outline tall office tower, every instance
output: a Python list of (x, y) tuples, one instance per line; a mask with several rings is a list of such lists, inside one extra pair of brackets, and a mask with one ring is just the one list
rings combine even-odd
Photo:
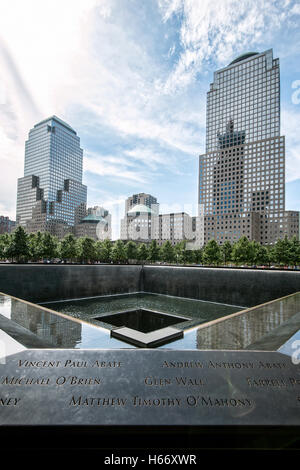
[(222, 244), (227, 240), (234, 242), (244, 235), (263, 244), (273, 244), (279, 237), (299, 235), (299, 216), (297, 212), (285, 211), (285, 138), (280, 135), (280, 82), (279, 59), (273, 59), (273, 50), (260, 53), (247, 53), (235, 59), (226, 67), (214, 73), (214, 80), (207, 95), (206, 148), (206, 154), (199, 156), (199, 216), (201, 220), (200, 237), (205, 245), (211, 238)]
[(87, 190), (86, 186), (82, 184), (83, 151), (80, 147), (80, 140), (75, 131), (66, 123), (55, 116), (53, 116), (38, 123), (30, 130), (28, 139), (25, 144), (25, 154), (24, 177), (18, 179), (17, 201), (17, 223), (25, 227), (30, 231), (47, 230), (59, 236), (63, 236), (65, 231), (67, 231), (85, 215), (86, 208)]

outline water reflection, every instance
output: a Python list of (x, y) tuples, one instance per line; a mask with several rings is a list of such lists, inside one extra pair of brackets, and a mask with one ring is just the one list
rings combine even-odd
[[(239, 308), (218, 304), (177, 298), (159, 295), (147, 294), (110, 297), (107, 302), (97, 299), (72, 302), (54, 303), (50, 306), (77, 318), (69, 318), (41, 307), (0, 294), (0, 328), (21, 343), (26, 332), (34, 335), (42, 341), (43, 347), (64, 348), (106, 349), (123, 348), (135, 348), (128, 344), (110, 337), (110, 330), (87, 323), (86, 319), (103, 314), (108, 311), (120, 311), (120, 305), (125, 311), (129, 307), (147, 307), (165, 312), (176, 313), (183, 315), (193, 316), (193, 320), (186, 323), (214, 321), (211, 325), (190, 328), (184, 332), (184, 338), (160, 347), (166, 349), (225, 349), (234, 350), (238, 349), (277, 350), (294, 335), (297, 340), (300, 320), (300, 292), (282, 299), (268, 303), (260, 307), (255, 307), (224, 319), (216, 320), (221, 316), (230, 314)], [(290, 352), (292, 347), (288, 342)], [(82, 320), (78, 319), (80, 315)], [(14, 328), (16, 332), (14, 337)]]
[(176, 327), (180, 329), (187, 329), (193, 326), (222, 317), (241, 310), (241, 307), (198, 300), (187, 299), (158, 294), (144, 293), (137, 293), (128, 295), (108, 296), (49, 303), (45, 303), (44, 305), (56, 311), (61, 312), (75, 318), (79, 318), (94, 324), (98, 325), (101, 320), (101, 316), (105, 317), (105, 314), (139, 309), (152, 310), (165, 313), (176, 314), (185, 317), (190, 321), (178, 323)]
[[(13, 325), (21, 326), (25, 330), (35, 335), (44, 342), (44, 347), (62, 348), (64, 349), (83, 348), (115, 348), (128, 347), (124, 343), (116, 340), (111, 340), (109, 332), (81, 322), (68, 319), (42, 308), (27, 303), (23, 301), (14, 299), (8, 296), (0, 295), (0, 315), (10, 320), (15, 323), (10, 324), (10, 332), (13, 336)], [(22, 344), (22, 335), (18, 328), (18, 341)], [(1, 324), (1, 328), (5, 329), (5, 324)], [(26, 333), (24, 331), (23, 340)]]
[(1, 296), (0, 301), (0, 313), (14, 322), (37, 336), (45, 342), (45, 344), (58, 348), (75, 348), (77, 344), (81, 341), (81, 332), (82, 326), (80, 323), (68, 320), (63, 317), (53, 314), (50, 312), (22, 301)]
[[(234, 316), (225, 320), (204, 328), (197, 329), (197, 349), (244, 349), (248, 348), (252, 345), (251, 349), (254, 349), (255, 343), (259, 342), (259, 350), (265, 349), (264, 342), (275, 351), (282, 343), (281, 328), (285, 327), (287, 334), (293, 334), (292, 325), (289, 332), (287, 321), (291, 323), (292, 317), (300, 311), (300, 292), (282, 299), (257, 307), (245, 311), (240, 315)], [(297, 329), (300, 325), (294, 323), (293, 329)], [(272, 343), (267, 339), (272, 333)], [(275, 332), (278, 327), (282, 327)]]

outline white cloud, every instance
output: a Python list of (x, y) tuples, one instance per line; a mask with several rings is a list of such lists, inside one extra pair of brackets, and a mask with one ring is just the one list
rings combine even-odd
[(127, 167), (132, 165), (122, 158), (117, 158), (113, 156), (106, 156), (97, 154), (91, 155), (91, 153), (87, 151), (84, 161), (84, 172), (90, 172), (98, 175), (102, 177), (107, 177), (116, 178), (122, 180), (126, 183), (130, 184), (133, 182), (146, 183), (147, 181), (143, 173), (133, 170), (132, 170)]
[(184, 0), (158, 0), (158, 4), (163, 14), (163, 21), (165, 22), (169, 20), (175, 12), (177, 15), (180, 10), (183, 10)]
[(288, 4), (274, 0), (265, 0), (263, 3), (259, 0), (159, 0), (158, 4), (162, 12), (163, 21), (167, 21), (172, 15), (178, 15), (182, 19), (180, 34), (182, 52), (175, 66), (166, 80), (161, 82), (161, 91), (168, 94), (188, 85), (195, 79), (197, 73), (203, 70), (203, 65), (209, 60), (218, 65), (227, 63), (233, 56), (253, 47), (257, 47), (266, 42), (267, 36), (279, 29), (281, 25), (288, 26), (287, 18), (293, 13), (298, 13), (296, 4), (291, 12)]
[[(10, 188), (3, 182), (0, 188), (0, 201), (10, 197), (15, 202), (16, 178), (22, 176), (24, 152), (24, 142), (27, 138), (29, 129), (38, 121), (54, 113), (68, 122), (80, 133), (80, 129), (93, 125), (94, 131), (99, 134), (105, 125), (126, 141), (128, 137), (148, 141), (153, 151), (151, 160), (146, 154), (146, 148), (140, 158), (146, 167), (137, 171), (130, 169), (130, 157), (127, 164), (102, 158), (101, 154), (92, 159), (87, 154), (85, 168), (101, 176), (119, 175), (122, 180), (146, 182), (151, 176), (149, 166), (155, 171), (158, 155), (154, 150), (155, 145), (169, 147), (182, 152), (194, 154), (198, 152), (199, 139), (189, 127), (190, 123), (176, 112), (171, 113), (178, 103), (164, 103), (155, 85), (155, 78), (162, 74), (160, 59), (148, 53), (145, 42), (139, 41), (134, 24), (125, 24), (126, 4), (117, 0), (54, 0), (50, 2), (7, 0), (0, 3), (1, 59), (3, 81), (0, 92), (5, 102), (0, 106), (1, 130), (4, 138), (0, 144), (1, 159), (14, 160), (14, 165), (7, 165), (5, 179), (10, 181)], [(85, 126), (85, 113), (90, 122)], [(81, 109), (82, 113), (75, 114), (76, 109)], [(123, 158), (134, 156), (124, 153)]]
[(170, 48), (168, 53), (168, 57), (170, 57), (175, 53), (176, 49), (176, 47), (174, 43), (171, 48), (170, 46)]
[(1, 171), (0, 178), (0, 207), (3, 213), (15, 219), (15, 208), (17, 177), (23, 176), (24, 148), (24, 143), (27, 138), (29, 129), (39, 120), (55, 113), (64, 117), (66, 106), (74, 96), (74, 76), (71, 65), (76, 63), (76, 55), (79, 50), (84, 50), (84, 27), (88, 21), (88, 12), (98, 2), (90, 0), (38, 2), (34, 0), (28, 0), (24, 2), (16, 0), (4, 1), (0, 2), (0, 66), (1, 70), (0, 87), (1, 100), (0, 107), (0, 144), (1, 166), (6, 171)]
[(290, 16), (295, 14), (299, 15), (300, 13), (300, 4), (298, 3), (294, 5), (293, 6), (290, 11), (290, 13), (289, 11)]
[[(53, 0), (46, 2), (31, 0), (1, 0), (0, 5), (0, 65), (1, 69), (0, 96), (0, 159), (5, 170), (0, 175), (0, 210), (14, 218), (17, 177), (22, 176), (25, 140), (31, 127), (40, 120), (52, 114), (57, 115), (71, 124), (78, 132), (79, 136), (86, 135), (84, 167), (86, 173), (99, 175), (99, 188), (103, 178), (141, 185), (151, 184), (160, 172), (179, 174), (185, 169), (184, 161), (196, 157), (204, 149), (205, 117), (205, 101), (210, 75), (214, 69), (213, 64), (225, 63), (241, 52), (262, 43), (266, 38), (262, 33), (271, 34), (287, 17), (287, 10), (298, 12), (289, 2), (265, 0), (263, 8), (258, 0), (222, 0), (211, 2), (207, 0), (159, 0), (162, 23), (155, 24), (152, 33), (151, 22), (155, 16), (144, 18), (136, 12), (134, 3), (121, 0)], [(109, 135), (104, 150), (94, 151), (107, 128)], [(202, 83), (193, 81), (198, 73), (209, 70)], [(115, 136), (119, 146), (116, 152), (109, 148), (109, 138), (112, 143)], [(178, 19), (177, 42), (175, 21), (169, 32), (168, 25), (172, 17)], [(293, 139), (293, 159), (297, 160), (297, 145)], [(89, 147), (89, 136), (93, 142), (93, 152)], [(179, 57), (177, 63), (173, 67), (175, 57)], [(289, 13), (289, 22), (295, 17)], [(150, 24), (149, 32), (143, 26)], [(116, 193), (112, 199), (120, 199)], [(93, 136), (88, 134), (92, 128)]]
[(125, 150), (124, 153), (128, 157), (128, 161), (133, 161), (131, 162), (137, 161), (142, 163), (151, 169), (154, 170), (160, 169), (163, 166), (169, 166), (173, 160), (171, 156), (167, 152), (163, 153), (164, 152), (159, 152), (155, 149), (151, 149), (150, 146), (143, 146), (141, 147), (136, 147), (130, 150)]
[[(291, 108), (287, 109), (282, 112), (282, 134), (286, 136), (286, 181), (290, 182), (300, 178), (300, 137), (299, 132), (300, 112), (295, 105), (295, 109)], [(300, 104), (298, 107), (300, 108)]]

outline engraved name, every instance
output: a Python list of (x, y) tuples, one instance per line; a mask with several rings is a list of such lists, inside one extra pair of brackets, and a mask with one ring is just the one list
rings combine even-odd
[(38, 361), (18, 360), (18, 367), (35, 368), (55, 368), (59, 367), (82, 368), (92, 367), (101, 368), (118, 368), (123, 366), (123, 363), (120, 361), (103, 361), (97, 360), (91, 363), (91, 364), (87, 361), (74, 361), (69, 359), (63, 362), (61, 361), (46, 361), (44, 360)]
[(290, 378), (286, 379), (282, 378), (257, 378), (247, 377), (246, 379), (249, 386), (252, 387), (282, 387), (295, 386), (300, 385), (300, 379)]
[(133, 396), (132, 402), (133, 406), (137, 406), (142, 407), (142, 406), (151, 407), (161, 407), (159, 406), (167, 407), (180, 406), (181, 404), (181, 398), (176, 397), (172, 398), (172, 397), (150, 398), (145, 398), (137, 396)]
[(38, 361), (33, 361), (23, 360), (19, 360), (18, 362), (18, 366), (21, 367), (43, 368), (50, 368), (61, 367), (62, 365), (61, 361), (42, 361), (44, 360)]
[(194, 406), (194, 407), (198, 406), (215, 407), (252, 407), (253, 403), (251, 399), (245, 398), (231, 398), (227, 397), (217, 398), (209, 396), (195, 396), (191, 395), (186, 398), (186, 401), (189, 406)]
[(190, 386), (203, 386), (204, 384), (203, 380), (199, 378), (182, 377), (168, 378), (158, 378), (150, 376), (151, 377), (146, 377), (144, 380), (145, 385), (154, 386), (165, 386), (175, 384), (175, 385)]
[(259, 368), (270, 369), (281, 369), (286, 367), (286, 363), (282, 362), (274, 363), (264, 362), (260, 361), (259, 364)]
[(203, 406), (208, 407), (253, 407), (253, 401), (247, 398), (235, 398), (227, 397), (217, 398), (209, 396), (199, 396), (189, 395), (185, 399), (177, 397), (144, 398), (137, 396), (133, 397), (132, 402), (134, 406), (145, 407), (164, 407), (181, 406), (185, 403), (191, 407)]
[(17, 406), (20, 402), (21, 398), (1, 398), (0, 396), (0, 406)]
[(185, 362), (179, 361), (174, 362), (172, 361), (164, 361), (162, 367), (173, 368), (203, 368), (204, 366), (202, 362), (196, 361), (189, 361)]
[(234, 369), (253, 369), (254, 367), (254, 363), (250, 362), (217, 362), (209, 361), (208, 366), (208, 368), (219, 369), (217, 368)]
[(101, 407), (110, 406), (123, 406), (126, 404), (127, 400), (126, 398), (116, 397), (85, 397), (81, 396), (77, 397), (73, 396), (72, 397), (69, 403), (69, 406), (103, 406)]
[(124, 364), (120, 361), (102, 361), (96, 360), (96, 361), (92, 363), (91, 367), (106, 368), (119, 368), (124, 366)]
[(64, 384), (71, 385), (100, 385), (101, 383), (101, 378), (98, 377), (94, 378), (90, 377), (86, 378), (82, 378), (74, 376), (67, 377), (63, 376), (61, 376), (56, 379), (55, 383), (58, 385), (66, 385)]
[(16, 377), (12, 376), (14, 377), (9, 377), (1, 378), (0, 383), (2, 385), (49, 385), (50, 383), (50, 378), (46, 377), (42, 377), (36, 378), (20, 376), (22, 377)]

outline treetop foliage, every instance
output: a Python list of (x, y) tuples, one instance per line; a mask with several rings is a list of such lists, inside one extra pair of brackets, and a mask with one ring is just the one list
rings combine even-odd
[(233, 264), (238, 265), (263, 265), (267, 266), (274, 265), (285, 266), (290, 265), (295, 266), (300, 265), (300, 244), (297, 237), (280, 239), (274, 245), (264, 246), (255, 241), (249, 241), (247, 237), (242, 237), (232, 245), (228, 240), (223, 245), (219, 245), (213, 238), (203, 248), (194, 250), (187, 249), (185, 240), (180, 242), (173, 246), (171, 242), (167, 241), (160, 247), (155, 239), (148, 245), (131, 241), (124, 243), (121, 239), (114, 242), (109, 240), (97, 241), (89, 237), (75, 238), (73, 234), (67, 234), (61, 241), (47, 232), (27, 233), (20, 225), (13, 233), (0, 235), (0, 259), (13, 261), (18, 263), (31, 261), (36, 262), (45, 260), (88, 263), (101, 262), (106, 263), (149, 262), (154, 263), (159, 261), (168, 263), (185, 264), (223, 265)]

